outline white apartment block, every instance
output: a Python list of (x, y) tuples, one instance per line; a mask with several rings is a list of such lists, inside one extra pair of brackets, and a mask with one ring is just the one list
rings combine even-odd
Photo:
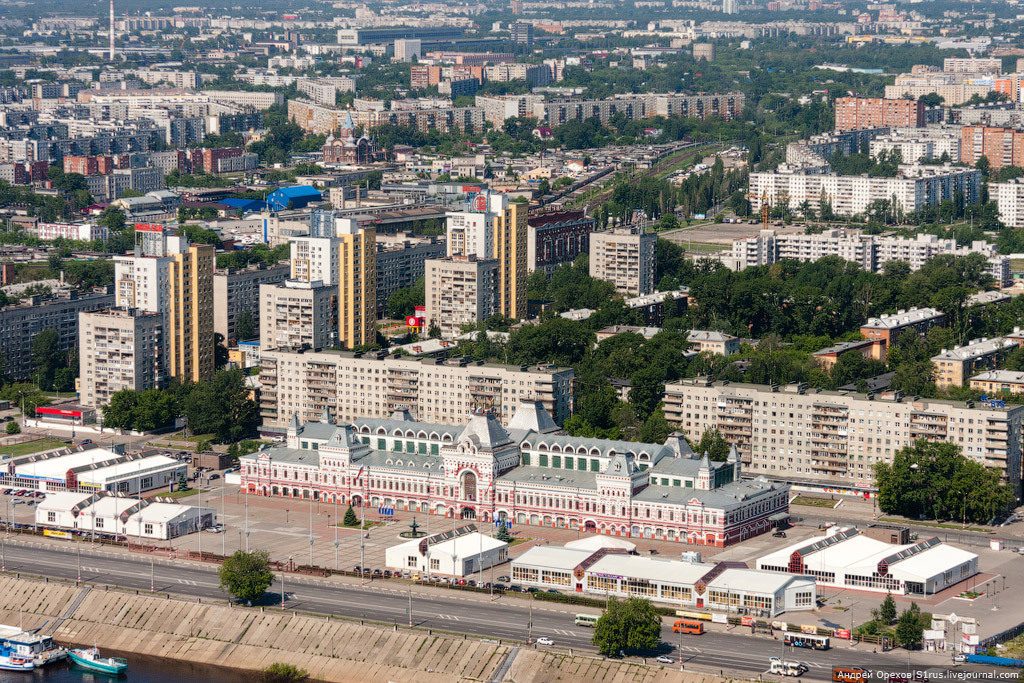
[(909, 213), (954, 197), (957, 192), (963, 193), (965, 204), (977, 203), (981, 184), (981, 172), (974, 169), (949, 166), (900, 166), (899, 175), (891, 178), (862, 175), (840, 175), (833, 173), (814, 173), (782, 164), (777, 171), (751, 173), (749, 182), (753, 213), (761, 210), (762, 197), (767, 196), (772, 206), (786, 204), (793, 210), (806, 200), (816, 209), (821, 201), (830, 201), (835, 214), (845, 216), (861, 214), (876, 200), (893, 200), (904, 213)]
[(374, 353), (276, 349), (261, 353), (260, 404), (264, 428), (283, 430), (295, 415), (300, 423), (319, 419), (327, 406), (338, 421), (350, 421), (362, 418), (388, 418), (396, 411), (409, 411), (420, 421), (447, 424), (466, 424), (476, 409), (487, 407), (503, 425), (507, 425), (523, 399), (538, 400), (557, 423), (562, 424), (571, 414), (573, 370), (552, 365), (516, 366), (490, 364), (459, 358), (442, 361)]
[(222, 102), (230, 105), (244, 107), (260, 111), (284, 104), (284, 98), (281, 92), (235, 91), (223, 91), (205, 90), (200, 93), (215, 102)]
[(1019, 228), (1024, 227), (1024, 183), (1020, 177), (1006, 182), (989, 184), (989, 190), (990, 198), (997, 202), (1001, 222), (1008, 227)]
[(879, 127), (830, 132), (814, 136), (808, 139), (788, 143), (786, 147), (786, 163), (795, 166), (821, 167), (828, 166), (829, 159), (838, 151), (847, 156), (859, 152), (875, 138), (889, 133), (890, 127)]
[(675, 424), (691, 439), (699, 439), (707, 429), (715, 429), (739, 450), (744, 467), (749, 473), (792, 482), (824, 484), (843, 488), (868, 490), (874, 487), (873, 466), (879, 462), (891, 462), (896, 452), (920, 439), (953, 443), (960, 447), (964, 455), (988, 467), (997, 468), (1016, 493), (1020, 495), (1021, 459), (1020, 439), (1024, 406), (993, 408), (980, 404), (928, 399), (912, 399), (895, 392), (873, 395), (808, 389), (805, 384), (776, 386), (713, 382), (703, 377), (666, 385), (665, 412), (668, 421)]
[(1002, 73), (1002, 64), (1001, 59), (995, 57), (989, 58), (966, 58), (950, 57), (944, 59), (943, 66), (943, 72), (950, 73), (975, 74), (988, 74), (997, 75)]
[(869, 151), (872, 157), (877, 157), (883, 150), (890, 154), (898, 150), (903, 161), (910, 163), (914, 163), (924, 160), (940, 159), (945, 153), (950, 163), (960, 163), (960, 138), (959, 134), (948, 133), (942, 136), (909, 136), (895, 135), (876, 138), (869, 143)]
[(462, 325), (483, 321), (498, 312), (500, 278), (498, 261), (494, 259), (479, 259), (474, 255), (442, 259), (425, 260), (425, 317), (428, 327), (436, 323), (440, 329), (442, 339), (452, 339), (462, 334)]
[(642, 296), (652, 293), (655, 287), (656, 253), (657, 234), (645, 232), (642, 228), (628, 227), (590, 233), (589, 272), (592, 277), (612, 282), (617, 291), (633, 296)]
[(475, 99), (476, 106), (482, 109), (485, 121), (490, 121), (497, 127), (502, 126), (507, 118), (524, 117), (531, 115), (536, 104), (544, 101), (543, 95), (527, 95), (477, 95)]
[(762, 230), (757, 236), (735, 240), (731, 249), (711, 256), (733, 270), (766, 265), (782, 260), (814, 261), (829, 256), (836, 256), (857, 264), (863, 269), (873, 272), (882, 272), (886, 262), (896, 260), (907, 262), (912, 270), (918, 270), (930, 259), (943, 254), (965, 256), (971, 253), (980, 253), (989, 260), (989, 272), (1000, 287), (1008, 286), (1011, 281), (1009, 257), (997, 254), (996, 246), (983, 241), (975, 241), (969, 246), (959, 246), (954, 239), (939, 239), (936, 235), (920, 234), (912, 238), (869, 235), (856, 231), (836, 228), (812, 235), (802, 234), (778, 234), (773, 230)]
[(494, 216), (488, 212), (459, 211), (446, 213), (447, 249), (447, 256), (451, 257), (475, 255), (484, 258), (491, 256), (494, 252), (495, 231), (493, 226)]
[(324, 285), (318, 282), (310, 283), (289, 280), (279, 284), (264, 284), (260, 286), (260, 342), (261, 350), (276, 348), (329, 348), (338, 345), (338, 288), (334, 285)]
[(394, 43), (394, 56), (396, 61), (409, 62), (420, 58), (422, 50), (422, 41), (419, 39), (396, 39)]
[(79, 314), (79, 352), (80, 378), (79, 397), (82, 405), (97, 406), (108, 404), (112, 395), (121, 390), (143, 391), (162, 386), (165, 374), (164, 365), (163, 319), (160, 314), (133, 309), (114, 309)]

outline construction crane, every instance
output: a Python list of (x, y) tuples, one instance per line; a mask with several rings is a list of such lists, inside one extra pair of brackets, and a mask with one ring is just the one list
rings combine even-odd
[[(762, 229), (768, 230), (769, 215), (772, 203), (766, 191), (759, 196), (748, 192), (744, 196), (749, 199), (760, 199), (760, 209), (762, 225)], [(786, 200), (788, 206), (789, 194), (775, 194), (775, 200)]]

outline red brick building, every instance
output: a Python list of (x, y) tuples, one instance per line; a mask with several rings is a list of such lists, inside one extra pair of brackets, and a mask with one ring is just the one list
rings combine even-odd
[(924, 103), (915, 100), (874, 98), (845, 97), (836, 99), (835, 112), (835, 129), (839, 131), (870, 128), (886, 126), (891, 127), (924, 127)]
[(1005, 166), (1024, 166), (1024, 131), (1005, 128), (982, 126), (964, 126), (961, 130), (961, 161), (973, 166), (982, 155), (986, 156), (992, 169), (999, 169)]

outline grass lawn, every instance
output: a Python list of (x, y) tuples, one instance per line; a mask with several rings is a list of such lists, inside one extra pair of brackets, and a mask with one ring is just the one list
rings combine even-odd
[(826, 508), (833, 508), (836, 502), (829, 499), (807, 496), (797, 496), (792, 502), (791, 504)]
[(148, 497), (166, 497), (174, 499), (191, 497), (190, 496), (198, 495), (199, 489), (194, 487), (184, 490), (178, 490), (169, 493), (167, 492), (156, 493)]
[(63, 447), (68, 447), (68, 444), (61, 440), (50, 438), (40, 438), (42, 439), (33, 440), (7, 446), (0, 446), (0, 453), (16, 457), (53, 449)]
[[(882, 517), (879, 521), (891, 522), (901, 524), (929, 527), (933, 527), (956, 530), (963, 530), (962, 524), (953, 523), (947, 524), (931, 521), (921, 521), (898, 518), (890, 518)], [(986, 533), (994, 533), (993, 529), (972, 526), (964, 529), (970, 531)]]

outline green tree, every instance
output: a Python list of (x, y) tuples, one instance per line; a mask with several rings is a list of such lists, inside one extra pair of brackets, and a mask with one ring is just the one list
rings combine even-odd
[(238, 368), (218, 371), (210, 380), (187, 386), (182, 411), (187, 418), (190, 431), (194, 434), (213, 434), (219, 443), (230, 443), (255, 436), (259, 418), (258, 406), (251, 398), (245, 374)]
[(36, 369), (36, 377), (39, 388), (44, 391), (53, 391), (54, 376), (58, 369), (66, 367), (67, 359), (66, 354), (60, 350), (60, 336), (56, 329), (48, 328), (39, 333), (32, 339), (31, 348), (32, 361)]
[(390, 294), (386, 304), (386, 313), (389, 318), (400, 320), (404, 320), (406, 316), (410, 316), (414, 314), (416, 306), (421, 306), (425, 304), (425, 279), (421, 275), (411, 287), (400, 288)]
[(888, 593), (885, 599), (880, 605), (878, 618), (888, 625), (894, 622), (897, 616), (897, 607), (891, 593)]
[(924, 626), (922, 623), (922, 615), (916, 603), (911, 603), (910, 607), (903, 611), (900, 615), (896, 625), (896, 637), (899, 643), (906, 649), (917, 649), (922, 642)]
[(502, 524), (495, 535), (496, 539), (503, 542), (508, 543), (512, 541), (513, 537), (506, 527)]
[(604, 612), (596, 623), (592, 643), (598, 647), (601, 654), (607, 656), (647, 651), (657, 647), (661, 630), (661, 620), (660, 616), (649, 600), (630, 596), (627, 600), (610, 599)]
[(355, 527), (359, 526), (359, 520), (352, 506), (349, 505), (344, 516), (343, 521), (343, 525), (347, 527)]
[(214, 367), (217, 369), (221, 369), (227, 366), (229, 359), (228, 348), (227, 348), (224, 336), (218, 332), (214, 332)]
[(5, 430), (8, 435), (13, 435), (18, 434), (22, 431), (19, 424), (16, 420), (11, 420), (6, 424)]
[(238, 341), (245, 341), (255, 339), (258, 335), (255, 317), (251, 311), (247, 309), (243, 309), (239, 314), (236, 320), (236, 335)]
[(308, 672), (291, 664), (283, 663), (273, 663), (264, 670), (264, 675), (267, 681), (274, 683), (287, 683), (304, 680), (308, 678)]
[(693, 449), (699, 455), (708, 454), (710, 460), (716, 462), (723, 462), (727, 459), (730, 449), (730, 445), (717, 429), (712, 428), (705, 431), (702, 435), (701, 439)]
[(274, 577), (269, 565), (269, 556), (267, 552), (262, 550), (249, 552), (238, 550), (232, 555), (226, 558), (219, 571), (220, 587), (237, 599), (250, 603), (259, 601), (273, 582)]
[(436, 319), (431, 319), (428, 326), (428, 330), (427, 337), (433, 339), (437, 339), (441, 337), (441, 331), (439, 323)]

